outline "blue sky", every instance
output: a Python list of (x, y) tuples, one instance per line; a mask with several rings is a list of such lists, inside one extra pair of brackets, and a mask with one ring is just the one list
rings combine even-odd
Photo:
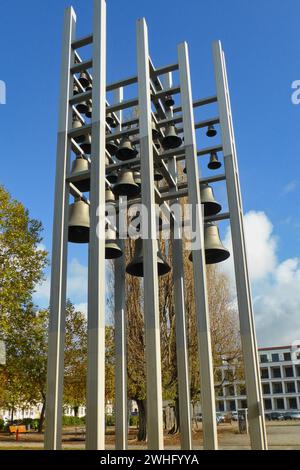
[[(177, 0), (128, 1), (108, 0), (108, 82), (136, 72), (135, 19), (146, 16), (149, 29), (151, 55), (157, 66), (176, 61), (176, 45), (185, 39), (189, 44), (194, 99), (215, 94), (211, 55), (211, 42), (221, 38), (226, 55), (245, 212), (263, 213), (273, 227), (267, 243), (268, 249), (275, 242), (276, 269), (287, 260), (299, 257), (299, 229), (300, 225), (299, 202), (300, 181), (298, 165), (299, 147), (299, 119), (300, 107), (291, 103), (291, 83), (300, 78), (300, 60), (298, 2), (294, 0), (250, 0), (181, 1)], [(54, 181), (61, 41), (64, 8), (71, 4), (64, 0), (37, 0), (17, 1), (1, 0), (0, 10), (1, 24), (0, 33), (1, 55), (0, 79), (5, 81), (7, 88), (7, 105), (0, 105), (1, 141), (1, 163), (0, 182), (30, 210), (31, 216), (41, 219), (44, 226), (44, 244), (50, 250), (51, 241)], [(92, 21), (92, 0), (73, 0), (73, 5), (78, 15), (78, 36), (90, 34)], [(70, 260), (84, 264), (86, 250), (70, 246)], [(274, 284), (274, 271), (258, 282)], [(199, 135), (199, 147), (207, 145)], [(208, 109), (207, 117), (216, 113)]]

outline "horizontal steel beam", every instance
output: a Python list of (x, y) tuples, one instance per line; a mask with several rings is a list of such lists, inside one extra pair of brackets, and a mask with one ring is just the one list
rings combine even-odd
[(93, 62), (91, 58), (90, 60), (78, 63), (73, 65), (70, 70), (72, 74), (74, 74), (82, 72), (87, 70), (93, 67)]
[[(211, 104), (215, 102), (217, 102), (217, 96), (210, 96), (212, 97), (208, 97), (196, 100), (193, 103), (193, 108), (195, 108), (206, 105)], [(182, 107), (180, 106), (178, 106), (173, 108), (173, 112), (175, 113), (182, 112)]]
[(93, 43), (93, 35), (89, 35), (84, 37), (83, 37), (76, 40), (72, 42), (72, 47), (74, 50), (85, 46)]

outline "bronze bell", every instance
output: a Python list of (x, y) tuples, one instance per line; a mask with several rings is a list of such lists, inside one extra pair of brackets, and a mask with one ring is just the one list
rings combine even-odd
[[(131, 262), (127, 265), (126, 270), (127, 273), (133, 276), (142, 277), (144, 276), (143, 269), (143, 240), (139, 237), (135, 242), (135, 253), (134, 257)], [(167, 262), (164, 258), (159, 248), (158, 242), (156, 239), (157, 247), (157, 260), (158, 276), (164, 275), (170, 272), (171, 268)]]
[(86, 88), (86, 92), (94, 90), (93, 89), (92, 85), (90, 82), (89, 84)]
[(216, 152), (212, 152), (210, 158), (210, 162), (208, 164), (208, 168), (212, 170), (216, 170), (220, 168), (222, 165), (218, 158), (217, 154)]
[(182, 141), (181, 137), (177, 136), (176, 129), (174, 125), (171, 125), (166, 128), (165, 135), (162, 140), (162, 144), (165, 149), (173, 149), (178, 147), (182, 145)]
[[(210, 222), (204, 224), (204, 234), (205, 254), (206, 264), (216, 264), (224, 261), (230, 257), (229, 251), (225, 248), (220, 239), (219, 230), (217, 226), (214, 223)], [(193, 252), (192, 251), (189, 257), (190, 261), (194, 260), (192, 256)]]
[(122, 169), (121, 173), (119, 175), (117, 183), (113, 186), (113, 191), (115, 195), (120, 196), (134, 197), (139, 195), (140, 193), (140, 189), (139, 185), (135, 182), (133, 177), (133, 173), (130, 169), (126, 168)]
[[(106, 174), (106, 178), (109, 182), (110, 184), (114, 184), (116, 183), (118, 179), (118, 175), (116, 171), (110, 171), (110, 172)], [(110, 165), (110, 162), (108, 157), (106, 155), (105, 160), (105, 164), (106, 166)]]
[(78, 112), (82, 114), (87, 114), (85, 113), (89, 112), (89, 104), (86, 102), (82, 102), (78, 104), (76, 108)]
[(105, 195), (105, 202), (108, 204), (114, 204), (116, 203), (116, 199), (114, 194), (112, 190), (110, 188), (106, 188)]
[(141, 175), (140, 171), (134, 171), (133, 175), (135, 183), (139, 185), (140, 188), (141, 186)]
[(207, 137), (215, 137), (217, 134), (217, 132), (214, 126), (213, 125), (209, 125), (206, 133)]
[(119, 160), (124, 161), (134, 158), (138, 154), (137, 150), (133, 147), (131, 142), (128, 136), (125, 136), (122, 140), (118, 149), (116, 153), (116, 156)]
[(113, 156), (117, 153), (118, 147), (115, 143), (116, 142), (110, 141), (106, 143), (106, 149), (112, 157)]
[(219, 213), (221, 211), (222, 207), (214, 198), (213, 190), (212, 187), (207, 184), (201, 184), (201, 202), (204, 206), (204, 217), (215, 215)]
[(80, 83), (83, 87), (84, 88), (85, 88), (90, 84), (90, 80), (88, 74), (85, 72), (81, 72), (79, 79), (78, 79)]
[(115, 259), (120, 257), (124, 254), (123, 253), (119, 245), (118, 245), (116, 233), (114, 229), (110, 227), (108, 227), (107, 229), (106, 227), (105, 238), (105, 259)]
[(90, 134), (86, 134), (83, 142), (80, 147), (82, 147), (81, 148), (85, 154), (90, 155), (91, 153), (91, 136)]
[[(73, 116), (73, 121), (72, 125), (73, 129), (78, 129), (82, 127), (83, 125), (79, 117), (75, 114)], [(77, 136), (74, 139), (75, 142), (79, 144), (83, 142), (85, 138), (84, 134)]]
[[(77, 156), (75, 160), (74, 160), (72, 164), (71, 177), (76, 176), (80, 173), (84, 171), (88, 171), (89, 169), (89, 162), (84, 158), (80, 156)], [(74, 183), (77, 188), (82, 192), (86, 192), (90, 191), (90, 176), (88, 176), (84, 179), (79, 181), (75, 181)]]
[(165, 98), (165, 103), (166, 107), (170, 107), (174, 106), (175, 102), (172, 96), (170, 95), (166, 95)]
[(113, 128), (116, 128), (118, 125), (116, 121), (111, 113), (108, 113), (106, 119), (106, 121), (109, 126)]
[(156, 127), (155, 123), (154, 122), (153, 120), (152, 123), (152, 136), (153, 140), (157, 140), (159, 138), (160, 134), (160, 133)]
[(86, 113), (85, 114), (86, 117), (88, 118), (92, 118), (92, 101), (90, 101), (86, 104), (88, 104), (88, 109)]
[(74, 243), (88, 243), (89, 241), (90, 218), (89, 211), (89, 205), (85, 202), (80, 199), (75, 199), (74, 203), (70, 205), (69, 210), (68, 238), (68, 241)]
[(78, 86), (76, 82), (74, 82), (73, 89), (73, 94), (74, 96), (80, 94), (81, 92), (81, 91)]
[(163, 175), (161, 174), (160, 170), (155, 167), (154, 170), (154, 181), (161, 181), (163, 179)]

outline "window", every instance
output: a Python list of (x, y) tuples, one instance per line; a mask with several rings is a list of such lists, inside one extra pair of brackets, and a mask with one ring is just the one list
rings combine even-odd
[(224, 403), (223, 401), (219, 401), (217, 406), (219, 411), (222, 412), (224, 411)]
[(282, 387), (282, 383), (281, 382), (277, 382), (276, 384), (276, 382), (272, 384), (273, 392), (273, 394), (279, 394), (283, 393)]
[(236, 404), (234, 400), (230, 400), (229, 403), (230, 412), (231, 411), (236, 411)]
[(288, 407), (291, 409), (296, 409), (298, 408), (297, 404), (297, 400), (296, 397), (291, 397), (293, 398), (289, 398), (288, 401)]
[(269, 377), (269, 375), (268, 368), (262, 368), (261, 371), (261, 378), (264, 379), (268, 379)]
[(285, 353), (284, 354), (284, 361), (291, 361), (291, 353), (289, 352)]
[(217, 382), (221, 382), (222, 380), (222, 373), (221, 369), (217, 369), (215, 372), (215, 381)]
[(272, 356), (272, 362), (279, 362), (279, 354), (277, 353), (273, 353)]
[(266, 363), (268, 362), (268, 358), (267, 354), (261, 354), (260, 357), (260, 362), (262, 363)]
[(271, 372), (272, 378), (281, 378), (281, 372), (280, 367), (273, 367), (272, 369), (271, 367)]
[(225, 371), (224, 376), (226, 381), (233, 382), (234, 380), (234, 375), (233, 370), (229, 369), (228, 369), (226, 370)]
[(296, 393), (296, 391), (295, 382), (286, 382), (285, 385), (286, 393)]
[(224, 395), (223, 391), (223, 387), (218, 387), (217, 390), (217, 394), (219, 397), (223, 397)]
[(285, 409), (284, 404), (284, 400), (282, 398), (278, 398), (276, 399), (275, 400), (275, 405), (277, 410), (283, 410)]
[(300, 381), (297, 381), (297, 385), (298, 393), (300, 393)]
[(264, 394), (270, 394), (270, 387), (269, 383), (266, 383), (262, 385), (263, 393)]
[(294, 377), (294, 373), (293, 368), (292, 366), (286, 366), (284, 369), (285, 373), (285, 377)]
[(268, 398), (269, 399), (264, 399), (264, 406), (265, 410), (272, 410), (272, 400)]
[(247, 400), (241, 400), (241, 408), (243, 409), (247, 408)]
[(241, 395), (246, 395), (246, 387), (243, 385), (239, 385), (238, 388), (238, 394)]
[(298, 364), (296, 367), (296, 374), (299, 378), (300, 376), (300, 367)]

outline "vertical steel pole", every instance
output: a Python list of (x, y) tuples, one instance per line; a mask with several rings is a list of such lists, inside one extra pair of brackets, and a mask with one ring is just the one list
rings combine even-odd
[[(173, 236), (172, 244), (173, 244), (172, 260), (174, 291), (175, 324), (176, 328), (176, 346), (178, 385), (179, 410), (180, 428), (181, 450), (192, 450), (192, 437), (190, 391), (188, 363), (185, 304), (184, 283), (183, 243), (182, 238), (181, 221), (174, 219)], [(177, 184), (177, 167), (176, 158), (168, 159), (168, 168), (170, 172)], [(172, 73), (170, 72), (164, 76), (164, 84), (166, 88), (172, 88)], [(167, 118), (171, 118), (173, 114), (172, 108), (166, 110)], [(179, 199), (175, 199), (174, 203), (179, 205)]]
[(88, 363), (87, 386), (87, 413), (86, 436), (86, 448), (90, 450), (105, 449), (105, 171), (106, 123), (106, 0), (94, 0), (93, 41), (93, 97), (92, 130), (91, 186), (90, 197), (90, 233), (89, 256), (88, 285)]
[(243, 212), (238, 170), (236, 150), (227, 78), (224, 56), (220, 41), (213, 43), (213, 52), (217, 93), (219, 107), (226, 178), (231, 227), (236, 283), (239, 311), (241, 338), (243, 353), (247, 393), (249, 426), (252, 449), (267, 449), (267, 442), (266, 437), (259, 367), (252, 300), (246, 252), (243, 218)]
[(201, 391), (203, 420), (203, 441), (204, 449), (217, 449), (218, 445), (217, 441), (216, 418), (214, 385), (209, 316), (206, 283), (206, 270), (204, 246), (204, 236), (203, 229), (198, 166), (196, 141), (193, 110), (191, 84), (187, 43), (183, 42), (178, 47), (178, 53), (182, 107), (184, 135), (185, 141), (185, 147), (189, 202), (192, 208), (192, 213), (199, 231), (198, 235), (200, 242), (200, 248), (193, 250), (193, 262), (197, 324), (198, 332)]
[[(125, 286), (125, 244), (123, 239), (119, 240), (120, 247), (124, 253), (123, 256), (115, 260), (115, 293), (114, 297), (115, 301), (115, 386), (115, 446), (116, 450), (123, 450), (127, 449), (128, 416), (127, 415), (127, 371), (126, 348), (126, 317)], [(123, 99), (123, 88), (118, 88), (115, 92), (115, 102), (121, 102)], [(120, 124), (117, 130), (121, 132), (122, 111), (118, 111), (118, 115)], [(122, 210), (122, 199), (120, 196), (119, 201), (120, 210)]]
[(62, 408), (63, 404), (64, 351), (65, 327), (66, 287), (67, 263), (68, 221), (69, 192), (66, 178), (69, 170), (70, 156), (70, 143), (68, 137), (68, 131), (72, 125), (72, 114), (69, 102), (73, 87), (73, 81), (70, 69), (74, 61), (74, 53), (71, 46), (72, 42), (75, 38), (76, 16), (72, 7), (65, 10), (63, 41), (61, 78), (59, 124), (57, 144), (56, 176), (54, 210), (52, 253), (50, 308), (48, 348), (46, 415), (45, 448), (49, 450), (61, 449)]
[(147, 393), (147, 415), (148, 437), (148, 448), (158, 450), (163, 449), (162, 397), (161, 370), (160, 329), (158, 285), (157, 256), (156, 224), (155, 213), (154, 183), (153, 150), (151, 119), (150, 82), (148, 36), (147, 26), (144, 18), (137, 20), (137, 54), (138, 76), (139, 115), (140, 137), (141, 172), (142, 190), (142, 203), (148, 210), (148, 238), (143, 241), (144, 279), (144, 306), (146, 349)]

